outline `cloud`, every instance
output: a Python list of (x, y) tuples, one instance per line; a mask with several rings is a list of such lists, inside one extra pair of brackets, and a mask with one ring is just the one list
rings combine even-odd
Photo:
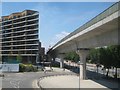
[(69, 34), (71, 33), (64, 31), (63, 31), (59, 33), (54, 36), (53, 37), (50, 44), (51, 48), (53, 46), (59, 41)]
[(62, 32), (56, 35), (55, 36), (56, 39), (59, 40), (63, 38), (69, 34), (71, 33), (64, 31), (62, 31)]
[(56, 43), (69, 34), (69, 32), (72, 32), (81, 26), (95, 16), (97, 15), (95, 14), (99, 14), (99, 12), (103, 9), (92, 9), (88, 10), (82, 7), (84, 7), (80, 2), (79, 4), (75, 3), (41, 3), (43, 2), (37, 4), (35, 8), (33, 9), (39, 11), (40, 19), (39, 26), (40, 24), (39, 31), (40, 29), (39, 34), (40, 41), (42, 41), (42, 46), (43, 46), (47, 49), (48, 49), (50, 45), (51, 47), (55, 45)]
[(41, 39), (42, 45), (44, 48), (45, 46), (45, 51), (46, 53), (49, 49), (50, 48), (51, 48), (59, 41), (69, 34), (71, 33), (64, 31), (61, 32), (55, 35), (46, 41), (43, 42)]

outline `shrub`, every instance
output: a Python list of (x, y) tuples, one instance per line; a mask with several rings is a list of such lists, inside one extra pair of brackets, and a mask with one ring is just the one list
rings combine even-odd
[(37, 71), (37, 68), (33, 67), (33, 65), (31, 64), (19, 64), (19, 71), (22, 72), (33, 72)]
[(23, 64), (19, 64), (19, 72), (24, 72), (25, 70), (25, 65)]

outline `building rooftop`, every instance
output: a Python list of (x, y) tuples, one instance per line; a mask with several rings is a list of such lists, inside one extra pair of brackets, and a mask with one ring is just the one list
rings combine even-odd
[[(2, 16), (2, 18), (0, 18), (0, 21), (3, 21), (9, 20), (14, 18), (18, 18), (24, 16), (33, 14), (38, 12), (39, 11), (29, 10), (23, 10), (25, 11), (13, 13), (9, 15), (5, 16)], [(3, 20), (1, 20), (1, 19), (2, 19)]]

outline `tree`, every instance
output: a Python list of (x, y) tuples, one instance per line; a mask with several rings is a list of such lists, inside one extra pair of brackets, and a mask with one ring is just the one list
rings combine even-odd
[(89, 58), (91, 59), (91, 63), (99, 64), (97, 63), (101, 62), (99, 60), (99, 50), (97, 49), (91, 49), (90, 51)]
[(114, 46), (110, 46), (108, 47), (111, 53), (112, 58), (111, 58), (113, 62), (112, 65), (112, 66), (116, 68), (115, 71), (115, 78), (117, 78), (117, 68), (120, 68), (120, 45), (112, 45)]
[(19, 53), (17, 56), (17, 62), (21, 63), (22, 61), (22, 57)]
[(97, 68), (97, 74), (98, 72), (98, 68), (100, 65), (100, 54), (99, 49), (91, 49), (90, 52), (89, 57), (91, 61), (91, 63), (95, 63)]
[(95, 49), (92, 49), (90, 52), (90, 56), (91, 62), (97, 64), (97, 71), (98, 73), (98, 68), (100, 65), (100, 64), (104, 65), (105, 66), (103, 67), (108, 69), (106, 76), (108, 76), (109, 70), (111, 68), (112, 64), (113, 63), (111, 58), (111, 54), (108, 48), (99, 48)]
[(108, 76), (109, 70), (111, 67), (113, 62), (112, 59), (111, 53), (108, 47), (106, 48), (101, 48), (99, 49), (100, 53), (100, 63), (105, 66), (103, 67), (108, 69), (106, 75), (107, 76)]
[(115, 67), (116, 68), (115, 73), (115, 78), (117, 78), (117, 68), (120, 68), (120, 45), (111, 45), (113, 46), (109, 46), (105, 48), (92, 49), (90, 52), (90, 55), (89, 56), (91, 60), (91, 62), (97, 64), (95, 63), (99, 63), (103, 65), (105, 69), (106, 67), (108, 70), (106, 76), (108, 76), (109, 70), (111, 67)]
[(65, 54), (65, 59), (68, 60), (72, 61), (73, 62), (78, 62), (79, 60), (79, 55), (76, 54), (76, 52), (70, 52)]

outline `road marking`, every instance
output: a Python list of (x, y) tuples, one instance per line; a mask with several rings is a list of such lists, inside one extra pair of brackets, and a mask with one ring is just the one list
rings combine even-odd
[(10, 83), (13, 87), (14, 88), (19, 88), (20, 81), (10, 81)]
[(35, 79), (32, 83), (32, 87), (35, 88), (39, 88), (37, 84), (39, 82), (36, 80)]
[(20, 75), (25, 73), (16, 73), (16, 75)]

